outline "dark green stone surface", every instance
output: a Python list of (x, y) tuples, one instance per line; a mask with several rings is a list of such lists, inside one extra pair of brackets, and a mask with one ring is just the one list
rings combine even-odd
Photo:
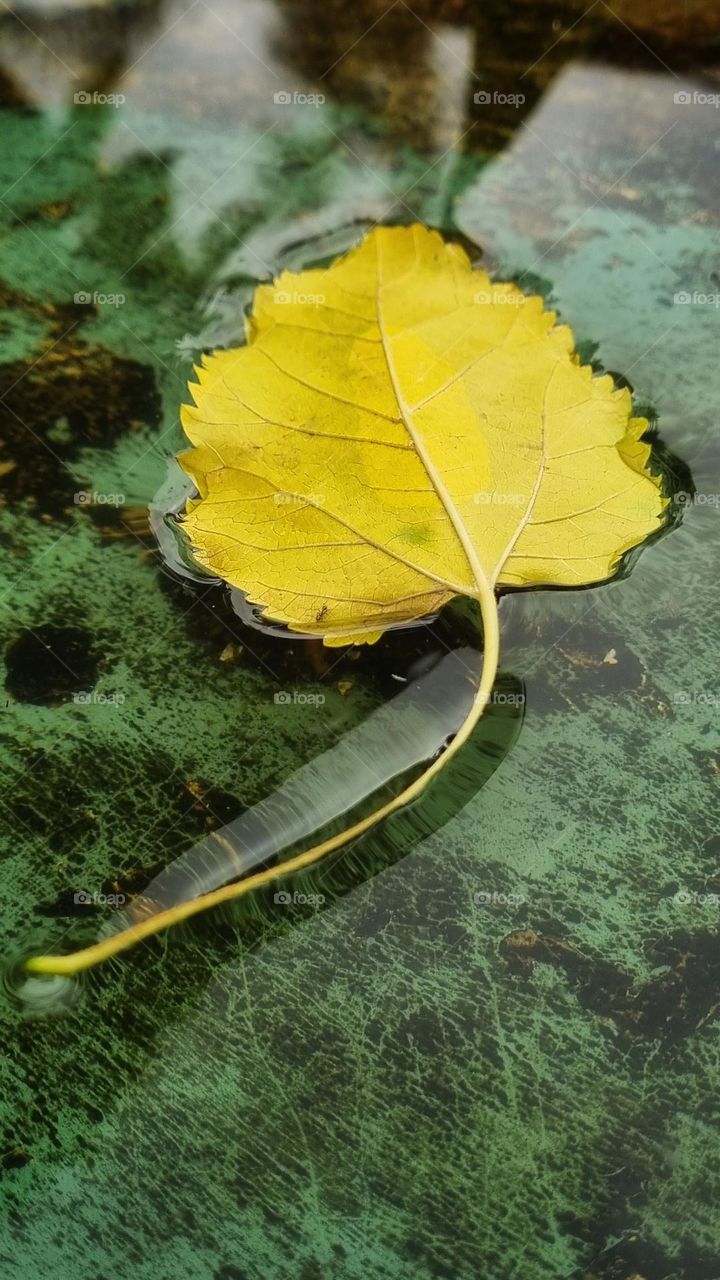
[[(6, 690), (0, 734), (0, 914), (6, 970), (0, 1073), (2, 1148), (0, 1276), (90, 1280), (716, 1280), (720, 1273), (718, 1133), (720, 928), (717, 623), (719, 310), (711, 301), (674, 302), (675, 294), (720, 296), (718, 213), (719, 110), (672, 100), (679, 90), (710, 92), (707, 12), (638, 14), (635, 32), (604, 10), (443, 6), (381, 6), (201, 5), (27, 8), (0, 17), (0, 199), (0, 534), (3, 550), (0, 631)], [(631, 381), (638, 405), (652, 412), (686, 503), (682, 523), (641, 553), (628, 576), (596, 591), (515, 595), (502, 604), (504, 674), (522, 682), (528, 699), (522, 726), (495, 712), (462, 758), (415, 810), (299, 885), (325, 894), (324, 908), (278, 908), (271, 896), (173, 932), (95, 973), (48, 1008), (19, 1001), (16, 962), (28, 952), (91, 941), (109, 910), (73, 903), (74, 894), (137, 893), (165, 863), (260, 799), (394, 693), (393, 674), (467, 633), (454, 615), (429, 634), (394, 637), (358, 659), (325, 654), (241, 627), (215, 588), (179, 584), (161, 569), (144, 513), (182, 440), (176, 415), (200, 349), (239, 340), (243, 309), (257, 280), (341, 250), (367, 222), (418, 218), (471, 239), (494, 271), (549, 294), (589, 359)], [(524, 107), (472, 105), (476, 88), (526, 94)], [(321, 709), (275, 704), (278, 687), (325, 694)], [(323, 107), (275, 105), (277, 91), (326, 93)], [(76, 91), (126, 94), (123, 105), (71, 104)], [(124, 295), (123, 304), (74, 302), (75, 294)]]

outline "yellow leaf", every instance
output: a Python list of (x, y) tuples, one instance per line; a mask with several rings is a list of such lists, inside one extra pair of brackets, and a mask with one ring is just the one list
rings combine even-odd
[(388, 627), (421, 618), (461, 594), (479, 601), (483, 625), (484, 666), (472, 709), (443, 755), (405, 790), (354, 826), (281, 864), (154, 915), (71, 957), (40, 956), (28, 963), (34, 970), (69, 973), (90, 966), (163, 927), (315, 862), (415, 798), (469, 737), (492, 691), (500, 651), (495, 591), (504, 587), (577, 586), (600, 582), (616, 572), (624, 554), (659, 529), (667, 504), (658, 478), (649, 472), (650, 445), (642, 440), (646, 420), (632, 417), (630, 394), (579, 363), (571, 333), (537, 297), (527, 297), (513, 284), (492, 283), (483, 270), (473, 269), (464, 251), (421, 226), (373, 229), (356, 248), (328, 268), (284, 275), (256, 292), (245, 346), (206, 357), (191, 388), (196, 406), (183, 409), (183, 425), (193, 447), (179, 458), (199, 495), (187, 503), (183, 525), (197, 562), (239, 589), (269, 617), (335, 645), (375, 641)]
[(187, 505), (184, 526), (197, 562), (243, 591), (271, 617), (333, 644), (375, 639), (386, 627), (429, 614), (458, 594), (479, 597), (482, 579), (491, 586), (586, 585), (612, 576), (623, 554), (657, 529), (664, 505), (657, 480), (645, 470), (651, 447), (638, 439), (648, 424), (632, 417), (630, 395), (575, 361), (571, 331), (533, 298), (472, 268), (464, 251), (422, 227), (376, 229), (332, 268), (288, 274), (257, 290), (244, 348), (213, 353), (196, 372), (200, 383), (190, 387), (197, 405), (183, 410), (183, 426), (194, 447), (179, 459), (200, 494)]

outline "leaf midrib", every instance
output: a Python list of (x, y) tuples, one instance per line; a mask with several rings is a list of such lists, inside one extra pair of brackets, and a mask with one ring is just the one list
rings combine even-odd
[(442, 504), (466, 556), (474, 584), (474, 589), (467, 593), (479, 600), (494, 586), (494, 578), (490, 578), (483, 567), (469, 531), (425, 445), (423, 438), (413, 422), (411, 407), (406, 402), (398, 379), (383, 320), (381, 304), (381, 294), (383, 289), (380, 238), (376, 236), (376, 317), (389, 377), (401, 417), (419, 458)]

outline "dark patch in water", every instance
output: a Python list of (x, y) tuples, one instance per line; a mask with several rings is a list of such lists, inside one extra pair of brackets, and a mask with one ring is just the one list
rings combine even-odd
[(529, 978), (536, 963), (544, 963), (561, 969), (576, 988), (580, 1005), (604, 1022), (612, 1021), (624, 1038), (659, 1040), (669, 1045), (681, 1043), (714, 1017), (720, 1004), (718, 985), (720, 981), (720, 934), (708, 931), (693, 934), (685, 932), (649, 943), (645, 952), (655, 968), (664, 968), (664, 972), (638, 987), (633, 976), (608, 961), (584, 954), (564, 938), (527, 929), (512, 932), (503, 939), (502, 952), (513, 972)]
[(73, 202), (67, 200), (61, 201), (45, 201), (33, 209), (25, 211), (22, 217), (16, 215), (11, 220), (11, 226), (24, 226), (37, 222), (41, 223), (45, 222), (52, 223), (63, 220), (71, 215), (74, 210)]
[(599, 694), (615, 695), (626, 690), (639, 690), (642, 686), (645, 673), (642, 663), (619, 635), (611, 632), (600, 634), (596, 628), (580, 623), (575, 626), (566, 638), (561, 637), (556, 646), (558, 651), (568, 662), (567, 679), (570, 688), (576, 682), (582, 684), (583, 694), (588, 696)]
[[(64, 766), (60, 756), (43, 753), (39, 759), (31, 757), (29, 766), (22, 778), (20, 788), (13, 783), (4, 796), (6, 808), (25, 835), (30, 834), (42, 840), (51, 853), (65, 860), (68, 874), (81, 871), (84, 865), (84, 842), (97, 836), (97, 822), (93, 807), (94, 795), (91, 783), (78, 779)], [(15, 852), (12, 840), (3, 848), (3, 856), (10, 856)]]
[(160, 422), (161, 404), (153, 370), (134, 361), (112, 355), (108, 350), (79, 338), (77, 328), (96, 311), (91, 304), (41, 304), (5, 286), (0, 286), (0, 304), (23, 312), (48, 326), (38, 350), (25, 358), (0, 365), (0, 480), (2, 494), (12, 500), (33, 499), (45, 515), (68, 514), (69, 505), (81, 486), (68, 467), (86, 447), (107, 448), (124, 433)]
[(69, 701), (74, 693), (91, 690), (99, 677), (100, 658), (95, 649), (92, 635), (83, 628), (58, 626), (47, 624), (33, 629), (29, 628), (12, 641), (6, 652), (7, 675), (4, 687), (17, 701), (46, 706), (56, 706)]
[(30, 1154), (21, 1147), (16, 1147), (4, 1153), (0, 1160), (0, 1165), (5, 1170), (12, 1170), (22, 1168), (30, 1162), (32, 1158)]
[(597, 1231), (598, 1254), (588, 1267), (572, 1276), (572, 1280), (716, 1280), (720, 1273), (720, 1260), (688, 1241), (683, 1243), (676, 1256), (670, 1257), (659, 1246), (631, 1231), (624, 1233), (620, 1241), (607, 1248), (604, 1242), (617, 1235), (614, 1218)]
[(280, 688), (309, 680), (326, 681), (331, 684), (348, 681), (385, 698), (396, 694), (410, 675), (417, 674), (418, 665), (430, 665), (461, 642), (482, 649), (482, 634), (479, 623), (461, 614), (455, 604), (448, 605), (434, 621), (414, 627), (387, 631), (376, 644), (337, 649), (325, 647), (320, 639), (307, 640), (295, 637), (292, 632), (266, 630), (246, 624), (233, 609), (225, 586), (210, 581), (196, 583), (169, 572), (161, 574), (160, 585), (176, 606), (189, 636), (215, 660), (227, 645), (239, 646), (242, 651), (239, 661), (277, 678)]

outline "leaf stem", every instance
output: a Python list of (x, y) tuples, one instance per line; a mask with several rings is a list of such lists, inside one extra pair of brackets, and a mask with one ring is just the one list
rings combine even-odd
[(478, 577), (478, 592), (484, 635), (483, 665), (480, 682), (468, 715), (447, 747), (414, 782), (371, 814), (361, 819), (345, 830), (274, 867), (149, 916), (144, 920), (71, 955), (44, 955), (28, 958), (24, 968), (35, 973), (73, 975), (90, 968), (131, 947), (142, 940), (207, 909), (245, 895), (255, 889), (313, 865), (327, 855), (367, 832), (390, 815), (418, 798), (432, 780), (467, 741), (479, 720), (491, 695), (499, 661), (499, 628), (496, 598), (492, 587), (483, 574)]

